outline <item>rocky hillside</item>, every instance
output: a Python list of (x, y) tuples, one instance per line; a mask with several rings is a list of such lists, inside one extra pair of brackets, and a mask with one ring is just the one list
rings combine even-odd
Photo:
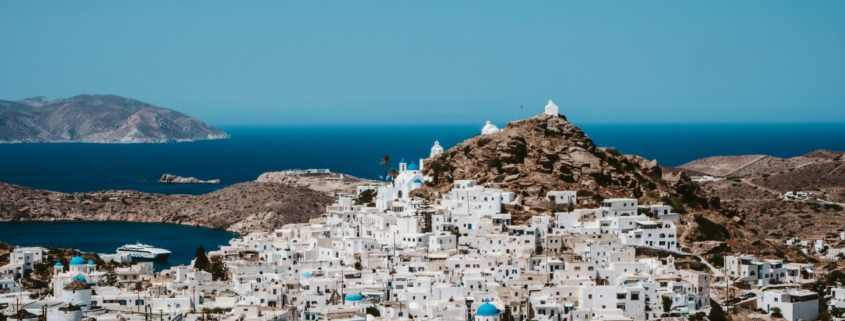
[[(684, 245), (698, 253), (710, 251), (720, 241), (738, 251), (772, 253), (772, 245), (761, 239), (744, 226), (742, 214), (733, 207), (722, 203), (718, 197), (707, 193), (681, 171), (671, 174), (671, 180), (664, 180), (662, 169), (656, 160), (647, 160), (639, 156), (625, 155), (615, 150), (598, 148), (581, 129), (568, 122), (564, 115), (552, 116), (543, 114), (532, 118), (509, 123), (502, 132), (470, 138), (436, 157), (425, 161), (425, 174), (434, 178), (430, 186), (414, 192), (421, 196), (431, 196), (448, 191), (455, 180), (474, 179), (480, 184), (517, 192), (521, 206), (510, 209), (516, 220), (540, 213), (551, 213), (543, 199), (548, 191), (575, 190), (579, 195), (579, 207), (596, 207), (602, 199), (617, 197), (637, 198), (641, 204), (669, 203), (677, 213), (682, 213), (681, 236)], [(723, 233), (717, 226), (726, 227)], [(700, 214), (696, 219), (692, 214)]]
[(256, 182), (276, 183), (294, 187), (306, 188), (330, 194), (331, 195), (340, 194), (355, 195), (357, 186), (368, 184), (379, 184), (379, 182), (338, 173), (324, 174), (316, 174), (298, 175), (290, 171), (282, 171), (280, 172), (267, 172), (260, 175), (256, 180)]
[(285, 224), (306, 222), (310, 219), (317, 217), (325, 211), (325, 206), (333, 203), (334, 198), (323, 192), (275, 183), (249, 182), (234, 185), (211, 193), (197, 196), (151, 194), (132, 191), (107, 191), (66, 194), (0, 183), (0, 220), (102, 220), (145, 222), (165, 222), (225, 229), (237, 232), (270, 231)]
[(111, 95), (81, 95), (70, 98), (48, 101), (43, 97), (32, 98), (15, 101), (0, 101), (0, 142), (10, 143), (31, 142), (80, 142), (103, 143), (146, 143), (179, 142), (212, 139), (224, 139), (229, 137), (226, 133), (201, 121), (170, 109), (158, 107), (134, 100)]
[[(723, 175), (729, 177), (721, 181), (704, 183), (702, 187), (707, 193), (720, 197), (724, 203), (730, 204), (741, 211), (746, 219), (747, 225), (761, 236), (769, 239), (780, 240), (794, 236), (806, 238), (821, 238), (834, 236), (845, 229), (845, 220), (840, 219), (845, 213), (845, 153), (826, 150), (818, 150), (805, 155), (789, 158), (779, 158), (765, 155), (712, 157), (694, 161), (679, 167), (683, 172), (691, 169), (711, 175)], [(799, 191), (811, 193), (807, 199), (784, 199), (783, 194), (790, 191)]]
[(653, 202), (659, 201), (662, 192), (678, 196), (689, 196), (687, 203), (696, 202), (696, 206), (710, 207), (704, 195), (689, 193), (682, 195), (661, 180), (662, 171), (656, 160), (647, 160), (638, 156), (624, 155), (615, 150), (597, 148), (590, 138), (579, 128), (568, 122), (564, 116), (551, 116), (543, 114), (526, 120), (509, 123), (504, 131), (492, 134), (477, 136), (463, 142), (431, 160), (427, 160), (425, 165), (426, 175), (433, 177), (433, 189), (444, 192), (449, 190), (454, 180), (475, 179), (478, 183), (517, 192), (523, 204), (533, 204), (539, 206), (548, 191), (563, 190), (575, 190), (580, 192), (583, 200), (578, 206), (594, 207), (601, 198), (631, 197)]

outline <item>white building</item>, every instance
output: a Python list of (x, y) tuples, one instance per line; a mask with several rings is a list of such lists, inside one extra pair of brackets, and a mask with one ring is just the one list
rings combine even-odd
[(429, 158), (432, 158), (443, 153), (443, 149), (441, 145), (440, 146), (439, 141), (435, 141), (434, 145), (431, 149), (430, 155)]
[(497, 133), (501, 131), (497, 126), (493, 124), (489, 121), (487, 121), (485, 126), (482, 128), (481, 133), (482, 135), (489, 134)]
[(814, 292), (805, 290), (771, 290), (763, 292), (762, 297), (758, 298), (758, 307), (771, 314), (773, 308), (779, 308), (784, 318), (789, 321), (808, 320), (817, 320), (818, 316), (818, 294)]
[(546, 104), (544, 114), (548, 115), (557, 116), (559, 115), (559, 110), (558, 105), (554, 104), (552, 100), (549, 100), (547, 106)]

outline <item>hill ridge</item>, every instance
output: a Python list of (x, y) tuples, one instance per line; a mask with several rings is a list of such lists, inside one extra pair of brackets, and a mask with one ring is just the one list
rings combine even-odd
[(35, 97), (12, 101), (0, 100), (0, 143), (49, 142), (129, 143), (185, 142), (199, 140), (230, 138), (228, 134), (199, 120), (171, 109), (159, 107), (136, 100), (114, 95), (82, 95), (49, 101), (44, 97)]

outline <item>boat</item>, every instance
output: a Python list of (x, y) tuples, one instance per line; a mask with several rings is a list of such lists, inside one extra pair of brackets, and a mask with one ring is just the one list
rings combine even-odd
[(127, 244), (118, 248), (117, 251), (118, 254), (126, 254), (133, 258), (133, 260), (148, 260), (160, 262), (166, 262), (171, 252), (165, 249), (156, 248), (150, 245), (139, 243), (135, 244)]

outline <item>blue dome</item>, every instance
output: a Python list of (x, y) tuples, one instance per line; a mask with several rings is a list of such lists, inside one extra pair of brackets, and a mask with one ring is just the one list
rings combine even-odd
[(95, 262), (92, 260), (91, 259), (88, 263), (88, 265), (95, 265)]
[(307, 272), (302, 273), (301, 276), (303, 278), (309, 278), (313, 277), (312, 273), (305, 271)]
[(78, 275), (74, 277), (73, 276), (72, 281), (82, 281), (87, 283), (87, 281), (85, 277), (81, 275)]
[(498, 316), (499, 314), (499, 310), (493, 305), (489, 303), (486, 303), (482, 305), (476, 310), (476, 315), (481, 316)]
[(406, 169), (409, 170), (419, 170), (418, 164), (417, 166), (415, 163), (411, 163), (413, 164), (408, 165)]
[(421, 184), (423, 183), (421, 179), (418, 178), (414, 180), (413, 183), (417, 184)]
[(61, 262), (57, 262), (55, 265), (57, 267), (59, 267), (63, 266)]
[(364, 298), (362, 294), (360, 293), (346, 293), (345, 296), (345, 300), (348, 301), (354, 301), (352, 302), (362, 301)]
[(82, 265), (86, 264), (86, 263), (85, 259), (80, 256), (76, 256), (69, 262), (71, 266), (72, 265)]

